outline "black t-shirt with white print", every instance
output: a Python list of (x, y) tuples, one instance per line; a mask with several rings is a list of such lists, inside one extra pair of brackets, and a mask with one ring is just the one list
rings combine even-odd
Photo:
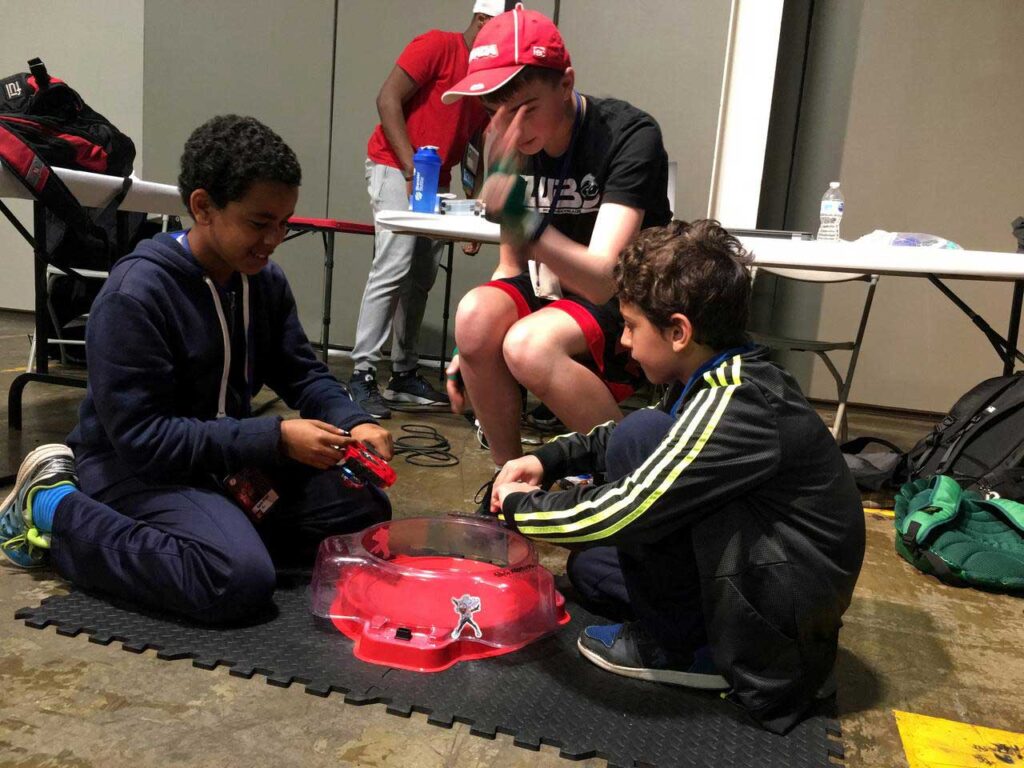
[[(575, 242), (589, 246), (599, 207), (602, 203), (614, 203), (644, 210), (642, 228), (667, 224), (672, 218), (667, 193), (668, 165), (660, 128), (655, 120), (645, 112), (621, 100), (584, 96), (586, 104), (585, 114), (574, 145), (569, 167), (550, 224)], [(532, 158), (524, 175), (527, 183), (527, 205), (546, 215), (549, 211), (563, 164), (563, 157), (552, 158), (542, 151)]]

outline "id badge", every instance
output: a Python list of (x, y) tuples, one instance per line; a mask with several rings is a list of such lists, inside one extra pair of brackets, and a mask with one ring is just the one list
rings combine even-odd
[(559, 280), (552, 270), (543, 264), (531, 259), (528, 263), (531, 284), (535, 295), (539, 298), (554, 300), (563, 298)]
[(470, 142), (466, 147), (461, 165), (463, 189), (467, 197), (474, 197), (477, 189), (477, 182), (479, 177), (480, 153), (476, 147)]
[(260, 523), (266, 516), (279, 497), (264, 473), (256, 469), (247, 468), (226, 477), (223, 482), (226, 490), (254, 523)]

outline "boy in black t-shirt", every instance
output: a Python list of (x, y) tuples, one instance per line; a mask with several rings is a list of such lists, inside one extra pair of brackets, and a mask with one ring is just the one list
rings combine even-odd
[(620, 100), (591, 98), (574, 90), (575, 74), (562, 38), (551, 19), (520, 6), (491, 20), (480, 32), (470, 55), (469, 75), (443, 96), (449, 102), (466, 95), (480, 97), (492, 116), (492, 157), (498, 160), (481, 193), (490, 217), (502, 223), (500, 259), (492, 281), (471, 291), (460, 302), (456, 319), (457, 354), (449, 368), (449, 394), (455, 411), (463, 410), (469, 398), (488, 441), (493, 459), (498, 466), (522, 455), (519, 430), (522, 385), (535, 394), (572, 430), (586, 432), (597, 424), (622, 419), (617, 403), (629, 395), (644, 376), (619, 342), (623, 326), (611, 275), (619, 253), (642, 228), (666, 224), (672, 218), (667, 197), (667, 159), (658, 125), (648, 114)]

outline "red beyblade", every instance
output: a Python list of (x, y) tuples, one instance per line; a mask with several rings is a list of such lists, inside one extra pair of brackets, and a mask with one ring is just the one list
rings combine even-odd
[(345, 447), (344, 454), (338, 464), (343, 477), (343, 483), (349, 487), (362, 487), (369, 483), (381, 489), (387, 488), (394, 484), (396, 478), (396, 474), (389, 464), (377, 454), (362, 444), (350, 444)]

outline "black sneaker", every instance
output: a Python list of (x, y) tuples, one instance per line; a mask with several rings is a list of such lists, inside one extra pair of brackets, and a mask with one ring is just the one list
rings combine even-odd
[(376, 379), (375, 370), (355, 371), (348, 384), (348, 388), (354, 401), (370, 415), (378, 419), (387, 419), (391, 417), (391, 412), (381, 395)]
[(545, 405), (541, 403), (531, 411), (524, 416), (525, 422), (536, 429), (544, 431), (557, 431), (565, 429), (564, 425), (554, 413)]
[(697, 649), (685, 659), (676, 654), (670, 654), (655, 646), (634, 621), (621, 624), (588, 626), (578, 637), (578, 649), (585, 658), (605, 670), (619, 675), (645, 680), (708, 690), (728, 690), (731, 686), (715, 669), (708, 646)]
[(383, 394), (384, 400), (390, 403), (396, 403), (426, 406), (448, 406), (450, 401), (446, 394), (437, 390), (422, 376), (415, 370), (407, 372), (393, 373)]

